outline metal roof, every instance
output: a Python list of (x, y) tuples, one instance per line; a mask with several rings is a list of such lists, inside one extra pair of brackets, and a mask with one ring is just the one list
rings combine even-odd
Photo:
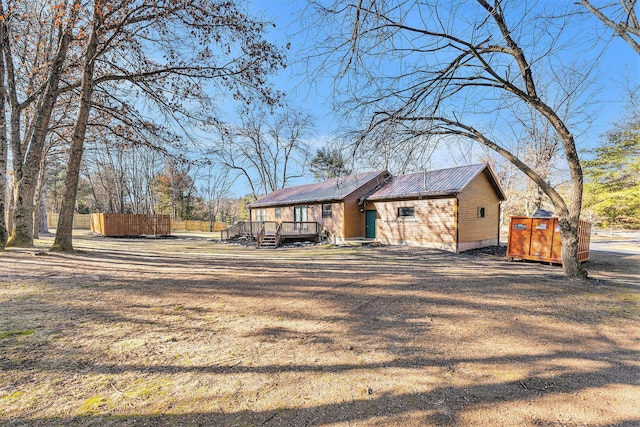
[(259, 199), (249, 206), (252, 208), (307, 203), (333, 201), (343, 200), (347, 196), (366, 184), (377, 178), (382, 184), (388, 175), (388, 171), (376, 171), (361, 174), (335, 178), (319, 183), (279, 189)]
[(488, 175), (501, 200), (505, 200), (504, 195), (490, 167), (486, 164), (478, 164), (431, 171), (427, 171), (394, 177), (382, 187), (367, 197), (367, 200), (373, 201), (377, 200), (398, 199), (455, 195), (464, 189), (476, 176), (484, 171), (488, 171)]

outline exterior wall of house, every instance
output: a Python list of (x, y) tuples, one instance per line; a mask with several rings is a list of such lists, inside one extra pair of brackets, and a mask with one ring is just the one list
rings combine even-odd
[(364, 212), (360, 212), (361, 207), (358, 203), (360, 198), (365, 194), (377, 186), (377, 182), (373, 184), (370, 188), (366, 188), (346, 197), (344, 201), (344, 208), (345, 212), (344, 219), (344, 231), (343, 238), (363, 237), (365, 234), (364, 230), (365, 226), (364, 216)]
[[(344, 212), (344, 204), (341, 202), (332, 202), (331, 217), (322, 218), (322, 209), (323, 203), (307, 203), (307, 222), (318, 222), (320, 230), (326, 228), (332, 240), (336, 238), (343, 238), (344, 234), (343, 224)], [(294, 221), (294, 207), (299, 205), (258, 208), (251, 208), (251, 221), (258, 221), (258, 210), (264, 209), (266, 217), (266, 221), (284, 222), (285, 221)], [(276, 209), (280, 208), (280, 218), (276, 217)]]
[(371, 181), (348, 196), (344, 200), (344, 232), (342, 236), (344, 238), (364, 237), (366, 234), (366, 224), (365, 219), (364, 206), (359, 205), (359, 200), (365, 195), (371, 192), (379, 186), (380, 184), (379, 178)]
[[(382, 243), (396, 245), (407, 245), (429, 247), (456, 252), (456, 236), (455, 215), (456, 203), (455, 198), (435, 198), (433, 199), (419, 199), (371, 202), (367, 204), (367, 209), (375, 208), (377, 212), (376, 229), (376, 239)], [(414, 217), (398, 217), (398, 208), (414, 208)]]
[(322, 203), (314, 204), (309, 204), (308, 213), (308, 221), (318, 222), (320, 231), (325, 227), (329, 233), (329, 236), (332, 241), (338, 236), (342, 236), (344, 232), (343, 228), (344, 206), (342, 202), (331, 202), (332, 210), (331, 217), (323, 218), (322, 215)]
[(283, 206), (285, 207), (280, 207), (281, 211), (281, 218), (276, 218), (276, 207), (254, 208), (251, 209), (250, 221), (258, 221), (259, 210), (264, 209), (266, 216), (265, 221), (274, 221), (278, 222), (285, 221), (293, 221), (293, 206)]
[[(485, 171), (469, 183), (458, 195), (458, 252), (476, 248), (498, 244), (499, 230), (500, 200), (493, 187)], [(484, 218), (480, 213), (480, 208), (484, 208)]]
[[(307, 221), (317, 222), (321, 230), (326, 227), (333, 242), (338, 244), (345, 239), (355, 237), (364, 237), (366, 233), (366, 220), (365, 211), (375, 209), (377, 213), (376, 226), (376, 239), (385, 244), (431, 247), (456, 252), (497, 244), (499, 239), (499, 225), (500, 199), (491, 183), (490, 172), (486, 170), (474, 178), (458, 195), (449, 197), (379, 201), (369, 201), (364, 206), (358, 205), (359, 198), (373, 190), (379, 185), (378, 180), (373, 180), (348, 196), (342, 201), (331, 203), (331, 218), (322, 218), (322, 203), (307, 203)], [(281, 216), (276, 218), (276, 207), (256, 208), (251, 209), (251, 221), (258, 221), (258, 211), (264, 209), (264, 220), (280, 222), (294, 220), (294, 207), (299, 205), (278, 206)], [(414, 216), (399, 216), (397, 208), (413, 208)]]
[[(251, 209), (250, 221), (257, 221), (262, 218), (266, 221), (272, 221), (281, 222), (294, 220), (294, 206), (307, 205), (307, 220), (318, 223), (321, 231), (325, 227), (334, 243), (341, 243), (345, 238), (360, 237), (365, 236), (365, 213), (360, 211), (362, 207), (358, 203), (362, 197), (376, 189), (387, 175), (381, 173), (377, 178), (373, 178), (368, 182), (355, 190), (341, 201), (331, 203), (332, 207), (331, 217), (322, 218), (322, 202), (278, 206), (281, 213), (280, 217), (275, 217), (276, 207), (255, 207)], [(264, 209), (264, 216), (259, 215), (260, 211)]]

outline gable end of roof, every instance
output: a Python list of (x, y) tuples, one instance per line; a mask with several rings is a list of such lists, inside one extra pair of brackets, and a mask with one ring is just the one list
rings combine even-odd
[(426, 197), (433, 197), (454, 196), (462, 191), (472, 180), (485, 171), (489, 171), (489, 176), (491, 183), (501, 200), (505, 200), (504, 194), (490, 167), (486, 164), (471, 165), (416, 173), (398, 176), (390, 179), (388, 183), (367, 197), (367, 200), (374, 201), (397, 199), (412, 199)]

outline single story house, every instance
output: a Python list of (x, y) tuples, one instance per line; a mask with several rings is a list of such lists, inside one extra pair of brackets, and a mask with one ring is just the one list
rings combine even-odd
[(361, 212), (362, 206), (362, 198), (382, 185), (391, 177), (387, 171), (377, 171), (330, 179), (324, 182), (279, 189), (263, 197), (249, 205), (250, 211), (250, 221), (255, 222), (295, 222), (299, 223), (314, 222), (318, 224), (318, 230), (327, 230), (330, 239), (334, 242), (340, 242), (347, 238), (359, 237), (363, 235), (364, 225), (364, 217)]
[(498, 244), (500, 223), (500, 203), (506, 199), (502, 190), (491, 168), (486, 163), (439, 170), (428, 171), (394, 177), (382, 187), (366, 197), (364, 205), (367, 236), (386, 244), (423, 246), (458, 252)]
[(410, 245), (436, 248), (456, 252), (497, 244), (499, 240), (500, 203), (506, 199), (491, 168), (486, 163), (391, 177), (387, 171), (372, 172), (333, 179), (320, 183), (282, 189), (273, 192), (250, 205), (250, 221), (301, 222), (317, 222), (319, 230), (326, 229), (332, 241), (337, 243), (350, 238), (366, 238), (394, 245)]

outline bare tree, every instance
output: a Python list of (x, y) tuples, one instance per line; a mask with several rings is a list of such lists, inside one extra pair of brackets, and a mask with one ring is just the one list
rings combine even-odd
[(162, 163), (161, 156), (156, 150), (145, 147), (136, 146), (130, 147), (125, 151), (128, 155), (125, 159), (125, 174), (124, 179), (129, 199), (128, 204), (132, 213), (143, 213), (150, 214), (154, 213), (156, 198), (152, 190), (153, 180), (157, 173), (159, 167)]
[(186, 148), (177, 134), (166, 128), (150, 122), (125, 99), (114, 98), (112, 93), (118, 89), (97, 87), (92, 105), (92, 112), (86, 137), (86, 152), (83, 157), (84, 167), (82, 172), (92, 185), (95, 211), (109, 212), (153, 213), (157, 201), (153, 189), (153, 180), (162, 170), (166, 159), (172, 157), (171, 152), (185, 152)]
[[(222, 89), (230, 91), (236, 99), (248, 102), (257, 99), (268, 104), (276, 103), (279, 95), (271, 90), (265, 79), (265, 75), (282, 65), (282, 57), (276, 48), (262, 39), (264, 23), (253, 20), (241, 11), (234, 2), (198, 0), (157, 0), (140, 4), (135, 2), (115, 4), (109, 1), (93, 1), (91, 18), (87, 19), (88, 33), (83, 51), (82, 80), (72, 87), (78, 87), (81, 95), (70, 151), (65, 199), (61, 212), (54, 248), (64, 250), (72, 249), (71, 232), (75, 195), (83, 150), (83, 145), (91, 108), (93, 90), (103, 82), (124, 82), (135, 87), (139, 93), (153, 103), (157, 111), (175, 119), (177, 114), (194, 119), (190, 104), (198, 101), (209, 102), (213, 99), (202, 89), (208, 85), (218, 84)], [(161, 52), (163, 59), (159, 61), (157, 52)]]
[(438, 146), (430, 136), (420, 132), (399, 132), (397, 127), (394, 123), (388, 122), (372, 128), (364, 135), (357, 132), (352, 137), (351, 147), (354, 163), (368, 170), (387, 170), (395, 175), (409, 173), (424, 170)]
[[(6, 115), (5, 84), (5, 70), (4, 49), (0, 48), (0, 250), (4, 250), (8, 239), (8, 234), (6, 218), (7, 212), (7, 179), (8, 145)], [(4, 44), (6, 27), (0, 24), (0, 43)]]
[(5, 71), (2, 88), (7, 95), (6, 103), (9, 107), (10, 124), (8, 132), (15, 180), (13, 226), (7, 244), (13, 246), (33, 246), (33, 219), (36, 188), (50, 122), (58, 97), (67, 59), (73, 40), (73, 33), (80, 14), (80, 0), (62, 2), (54, 9), (43, 3), (33, 2), (18, 2), (5, 9), (4, 1), (0, 1), (0, 14), (3, 18), (0, 23), (2, 37), (0, 41), (3, 54)]
[(308, 155), (308, 148), (304, 140), (313, 127), (313, 118), (308, 114), (285, 107), (281, 113), (270, 115), (262, 111), (255, 111), (242, 117), (241, 127), (222, 123), (217, 125), (219, 138), (210, 152), (224, 165), (245, 178), (250, 187), (254, 199), (261, 194), (266, 194), (277, 189), (284, 188), (289, 180), (304, 175), (304, 169)]
[(640, 55), (640, 25), (637, 13), (637, 0), (619, 0), (618, 4), (614, 3), (607, 3), (602, 6), (595, 6), (588, 0), (580, 0), (579, 3), (611, 29)]
[[(273, 106), (281, 96), (267, 82), (266, 75), (284, 65), (283, 57), (277, 48), (263, 39), (265, 23), (251, 18), (233, 1), (181, 0), (123, 1), (98, 0), (84, 4), (78, 0), (62, 0), (53, 7), (43, 1), (0, 2), (0, 26), (3, 78), (1, 83), (9, 120), (7, 135), (15, 177), (14, 223), (8, 245), (31, 246), (33, 242), (33, 217), (37, 178), (52, 115), (60, 102), (69, 102), (76, 107), (70, 144), (66, 192), (54, 247), (65, 250), (71, 249), (71, 231), (78, 179), (86, 134), (91, 125), (91, 114), (96, 94), (101, 90), (105, 98), (127, 100), (129, 110), (140, 110), (140, 116), (161, 117), (159, 121), (175, 126), (184, 141), (188, 141), (188, 124), (206, 119), (215, 99), (214, 91), (230, 93), (236, 100), (249, 103), (255, 99)], [(127, 121), (125, 110), (111, 109), (112, 113)]]
[(228, 209), (228, 205), (230, 205), (231, 195), (231, 189), (235, 181), (231, 176), (230, 171), (227, 167), (213, 164), (208, 166), (202, 174), (201, 172), (200, 180), (202, 184), (199, 191), (202, 196), (206, 209), (209, 222), (209, 231), (213, 231), (214, 224), (216, 220), (227, 221), (224, 214)]
[[(83, 174), (90, 181), (93, 193), (94, 203), (94, 209), (99, 212), (126, 213), (126, 193), (125, 176), (129, 170), (126, 159), (128, 155), (125, 147), (107, 139), (98, 141), (92, 140), (88, 143), (87, 155), (85, 158)], [(150, 213), (148, 212), (133, 212), (137, 213)]]
[[(505, 127), (508, 131), (501, 142), (508, 150), (520, 158), (547, 182), (555, 188), (561, 189), (568, 181), (565, 171), (562, 144), (550, 122), (537, 113), (535, 109), (524, 103), (518, 103), (506, 106), (514, 122)], [(491, 165), (502, 186), (506, 199), (501, 205), (501, 226), (510, 215), (531, 215), (539, 208), (554, 211), (550, 201), (537, 184), (505, 158), (482, 144), (483, 153), (479, 159)], [(555, 94), (550, 97), (553, 108), (571, 128), (589, 129), (593, 117), (586, 110), (581, 100), (592, 96), (593, 86), (573, 79), (573, 75), (553, 76), (567, 91), (561, 92), (550, 91)], [(537, 79), (539, 90), (548, 94), (546, 88), (554, 82), (543, 75)]]
[[(345, 32), (341, 34), (331, 34), (333, 50), (323, 52), (325, 69), (338, 70), (348, 87), (341, 92), (353, 93), (361, 114), (365, 110), (371, 119), (364, 132), (368, 134), (384, 126), (395, 126), (396, 132), (411, 135), (426, 135), (447, 140), (466, 139), (483, 144), (507, 159), (538, 186), (551, 201), (559, 218), (563, 247), (563, 269), (568, 276), (585, 276), (586, 272), (577, 260), (578, 232), (582, 198), (583, 176), (574, 135), (557, 111), (548, 103), (549, 95), (538, 90), (537, 77), (544, 73), (554, 74), (579, 73), (579, 66), (566, 67), (558, 56), (561, 31), (569, 17), (540, 21), (540, 10), (527, 3), (517, 2), (476, 0), (475, 6), (468, 3), (393, 2), (382, 0), (364, 0), (359, 2), (337, 1), (328, 6), (314, 3), (325, 19), (332, 17)], [(513, 104), (525, 104), (552, 127), (562, 147), (564, 166), (568, 178), (566, 202), (557, 188), (549, 183), (517, 154), (512, 152), (499, 142), (503, 125), (514, 121), (506, 107)], [(559, 83), (549, 89), (559, 93), (568, 93)], [(590, 68), (579, 77), (584, 80)]]

